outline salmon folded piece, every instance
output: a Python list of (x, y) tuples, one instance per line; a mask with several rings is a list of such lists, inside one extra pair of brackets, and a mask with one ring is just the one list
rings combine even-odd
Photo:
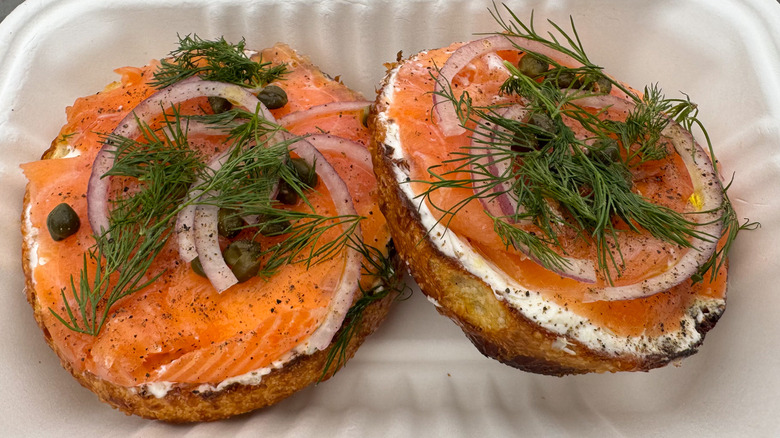
[(67, 111), (67, 122), (42, 159), (22, 166), (28, 181), (22, 220), (23, 258), (27, 296), (46, 339), (66, 369), (104, 401), (126, 413), (175, 422), (216, 420), (271, 405), (307, 386), (332, 376), (386, 316), (399, 290), (389, 229), (375, 202), (375, 180), (366, 146), (369, 135), (364, 123), (369, 101), (324, 73), (284, 43), (256, 53), (221, 40), (209, 41), (187, 36), (171, 57), (144, 67), (118, 68), (121, 79), (97, 94), (78, 99)]
[(740, 227), (707, 145), (699, 145), (688, 129), (698, 125), (696, 106), (686, 99), (667, 99), (656, 85), (638, 91), (613, 78), (589, 60), (575, 34), (556, 27), (555, 39), (541, 34), (518, 19), (504, 20), (498, 9), (493, 13), (502, 31), (476, 40), (418, 53), (390, 67), (369, 119), (373, 133), (370, 147), (379, 184), (380, 202), (398, 249), (421, 288), (442, 314), (454, 320), (483, 354), (526, 371), (556, 375), (653, 369), (695, 353), (726, 307), (726, 252)]

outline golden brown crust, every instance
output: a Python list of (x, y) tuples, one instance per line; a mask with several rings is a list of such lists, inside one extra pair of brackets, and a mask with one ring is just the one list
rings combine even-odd
[[(383, 89), (388, 85), (386, 80), (369, 117), (369, 127), (373, 130), (369, 148), (371, 152), (380, 195), (380, 208), (388, 221), (396, 248), (423, 292), (438, 303), (437, 310), (457, 323), (466, 335), (481, 353), (508, 365), (530, 372), (552, 375), (578, 374), (594, 372), (643, 371), (663, 366), (674, 360), (693, 354), (700, 343), (688, 349), (663, 355), (640, 356), (627, 354), (611, 355), (591, 349), (577, 341), (569, 340), (565, 349), (555, 344), (560, 336), (545, 329), (496, 297), (490, 286), (466, 270), (456, 261), (438, 250), (431, 241), (415, 207), (402, 191), (393, 171), (395, 164), (391, 158), (392, 152), (385, 142), (386, 128), (377, 116), (388, 109), (388, 104), (381, 99)], [(722, 313), (721, 311), (712, 314), (694, 328), (703, 336), (715, 323)]]
[[(329, 351), (336, 348), (333, 343), (325, 350), (306, 356), (301, 356), (263, 377), (259, 385), (234, 384), (220, 391), (199, 392), (197, 384), (177, 386), (161, 398), (135, 389), (116, 385), (87, 372), (77, 372), (71, 365), (49, 335), (43, 316), (47, 310), (42, 308), (37, 299), (30, 266), (31, 248), (25, 238), (22, 247), (22, 260), (26, 281), (26, 296), (33, 309), (34, 316), (44, 335), (45, 340), (60, 358), (61, 364), (85, 387), (96, 393), (101, 400), (128, 414), (171, 422), (195, 422), (219, 420), (275, 404), (307, 386), (331, 378), (338, 369), (334, 364), (323, 376)], [(355, 333), (351, 338), (345, 352), (345, 359), (351, 358), (368, 335), (372, 333), (386, 317), (397, 294), (391, 293), (384, 298), (369, 305)], [(25, 192), (24, 202), (25, 209), (29, 202), (29, 193)], [(26, 236), (25, 221), (22, 216), (22, 233)]]

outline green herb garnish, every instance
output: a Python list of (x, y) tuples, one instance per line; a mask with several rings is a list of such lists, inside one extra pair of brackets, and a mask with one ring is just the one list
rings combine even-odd
[(350, 342), (358, 332), (366, 310), (369, 306), (391, 295), (403, 298), (407, 297), (411, 291), (404, 281), (403, 276), (399, 274), (393, 262), (395, 249), (389, 248), (387, 256), (379, 249), (365, 243), (352, 241), (349, 245), (362, 254), (364, 259), (362, 276), (374, 277), (373, 286), (367, 289), (360, 285), (361, 296), (350, 308), (345, 316), (344, 323), (332, 342), (332, 346), (328, 353), (320, 380), (324, 379), (331, 368), (340, 369), (347, 361), (347, 353)]
[(253, 61), (245, 52), (245, 39), (233, 45), (222, 37), (216, 40), (204, 40), (196, 35), (179, 37), (179, 47), (170, 53), (170, 59), (163, 59), (159, 68), (155, 73), (151, 85), (157, 88), (163, 88), (190, 77), (198, 75), (204, 79), (234, 84), (251, 88), (258, 88), (279, 79), (288, 71), (285, 64), (272, 66), (268, 63)]
[[(148, 275), (148, 269), (171, 235), (171, 222), (180, 209), (181, 202), (203, 166), (201, 157), (189, 147), (177, 116), (175, 120), (165, 117), (166, 129), (156, 131), (141, 123), (142, 142), (116, 136), (108, 136), (105, 141), (113, 146), (116, 163), (107, 175), (139, 181), (137, 191), (129, 196), (117, 196), (110, 217), (110, 229), (95, 237), (96, 243), (84, 256), (82, 268), (78, 276), (78, 285), (71, 275), (70, 290), (79, 308), (71, 308), (63, 287), (62, 294), (66, 317), (49, 308), (52, 314), (71, 330), (95, 336), (99, 333), (109, 314), (111, 307), (119, 300), (145, 287), (159, 277), (160, 273)], [(93, 276), (87, 273), (90, 259), (96, 266)], [(110, 281), (114, 276), (116, 282), (111, 286)]]

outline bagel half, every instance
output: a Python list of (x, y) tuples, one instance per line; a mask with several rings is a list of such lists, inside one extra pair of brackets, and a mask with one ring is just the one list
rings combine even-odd
[[(95, 241), (86, 212), (87, 182), (93, 158), (103, 143), (101, 134), (109, 134), (137, 105), (156, 91), (148, 84), (159, 62), (142, 68), (129, 67), (118, 70), (123, 78), (95, 95), (79, 99), (67, 110), (68, 121), (40, 161), (22, 166), (30, 181), (24, 196), (22, 261), (26, 280), (26, 295), (46, 341), (59, 357), (63, 367), (104, 402), (128, 414), (171, 422), (190, 422), (218, 420), (271, 405), (304, 388), (330, 378), (352, 356), (363, 341), (384, 321), (397, 294), (396, 258), (387, 227), (372, 194), (373, 180), (368, 153), (354, 146), (367, 144), (368, 132), (363, 123), (367, 106), (362, 96), (321, 72), (312, 62), (285, 45), (278, 45), (252, 55), (252, 59), (287, 66), (288, 74), (273, 83), (285, 90), (289, 103), (273, 111), (277, 121), (291, 120), (288, 130), (297, 135), (312, 133), (350, 143), (351, 151), (321, 152), (338, 172), (343, 175), (362, 221), (363, 238), (375, 251), (362, 254), (362, 265), (371, 266), (366, 257), (385, 264), (383, 273), (361, 270), (346, 297), (351, 310), (334, 317), (340, 328), (318, 348), (298, 348), (307, 338), (290, 340), (284, 337), (288, 331), (283, 314), (308, 298), (306, 287), (327, 287), (319, 273), (338, 283), (346, 270), (337, 253), (331, 265), (313, 263), (313, 272), (284, 283), (290, 288), (286, 302), (281, 294), (269, 310), (281, 342), (286, 350), (254, 367), (256, 357), (237, 357), (250, 362), (239, 371), (218, 371), (229, 368), (231, 345), (247, 341), (259, 323), (256, 297), (281, 293), (272, 289), (275, 280), (256, 277), (218, 294), (204, 278), (195, 274), (189, 264), (179, 261), (173, 237), (158, 257), (167, 269), (152, 284), (115, 303), (102, 330), (95, 336), (70, 331), (55, 315), (67, 319), (63, 301), (67, 295), (71, 306), (77, 308), (70, 294), (70, 278), (78, 284), (79, 267), (73, 257), (80, 260)], [(59, 242), (53, 241), (44, 223), (52, 205), (69, 203), (79, 215), (81, 226), (76, 233)], [(204, 362), (198, 351), (211, 352), (205, 366), (185, 373), (180, 381), (149, 379), (150, 373), (163, 373), (183, 358)], [(181, 106), (197, 113), (208, 104), (204, 98)], [(344, 111), (321, 111), (324, 105), (342, 102), (350, 104)], [(221, 375), (215, 382), (197, 378), (198, 372)], [(246, 307), (233, 310), (220, 304), (231, 300)], [(147, 360), (156, 361), (145, 376), (139, 370)], [(236, 323), (236, 334), (224, 329)], [(148, 357), (137, 361), (129, 352)], [(191, 309), (192, 317), (175, 309)], [(108, 351), (97, 349), (109, 342)], [(145, 318), (136, 326), (133, 319)]]
[[(475, 105), (518, 105), (516, 98), (499, 91), (499, 85), (509, 76), (503, 62), (517, 63), (526, 51), (517, 47), (488, 50), (492, 44), (505, 44), (504, 37), (494, 36), (470, 43), (456, 43), (446, 48), (424, 51), (396, 63), (388, 70), (369, 118), (373, 134), (370, 146), (380, 193), (380, 206), (390, 225), (396, 247), (423, 291), (441, 314), (453, 320), (483, 355), (524, 371), (552, 375), (651, 370), (695, 353), (726, 308), (726, 267), (724, 262), (714, 281), (693, 282), (689, 279), (658, 293), (633, 299), (591, 300), (572, 291), (588, 289), (579, 282), (539, 265), (511, 245), (483, 243), (498, 241), (491, 226), (483, 226), (488, 217), (485, 205), (473, 199), (453, 214), (445, 213), (449, 192), (440, 196), (438, 206), (432, 206), (431, 187), (442, 178), (460, 179), (461, 183), (450, 191), (462, 193), (455, 200), (464, 199), (472, 189), (461, 182), (470, 178), (463, 166), (448, 174), (467, 152), (477, 132), (472, 118), (458, 130), (443, 125), (444, 105), (440, 100), (442, 89), (458, 103), (465, 89)], [(475, 54), (468, 63), (458, 58), (454, 76), (445, 78), (449, 60), (463, 47)], [(613, 87), (612, 97), (625, 99), (629, 86)], [(557, 286), (546, 288), (546, 281)]]

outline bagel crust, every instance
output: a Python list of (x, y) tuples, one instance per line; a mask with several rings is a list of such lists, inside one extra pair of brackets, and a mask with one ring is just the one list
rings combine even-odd
[(680, 322), (680, 333), (693, 338), (688, 344), (664, 342), (653, 351), (648, 348), (644, 354), (633, 351), (616, 352), (607, 348), (595, 348), (564, 332), (556, 332), (537, 321), (532, 313), (519, 310), (502, 298), (480, 273), (470, 269), (450, 252), (456, 252), (448, 242), (449, 253), (443, 251), (439, 241), (453, 242), (457, 237), (443, 226), (433, 227), (430, 220), (424, 224), (424, 214), (430, 215), (421, 198), (414, 199), (408, 184), (409, 166), (404, 157), (408, 156), (400, 139), (398, 123), (389, 113), (393, 105), (404, 105), (393, 101), (396, 76), (405, 65), (422, 65), (428, 60), (426, 51), (392, 67), (386, 75), (369, 118), (372, 135), (370, 146), (380, 194), (380, 207), (390, 226), (396, 248), (422, 290), (434, 303), (439, 313), (453, 320), (483, 355), (524, 371), (556, 376), (594, 372), (647, 371), (694, 354), (703, 341), (705, 335), (716, 323), (725, 309), (725, 299), (696, 299), (688, 310), (688, 320)]

